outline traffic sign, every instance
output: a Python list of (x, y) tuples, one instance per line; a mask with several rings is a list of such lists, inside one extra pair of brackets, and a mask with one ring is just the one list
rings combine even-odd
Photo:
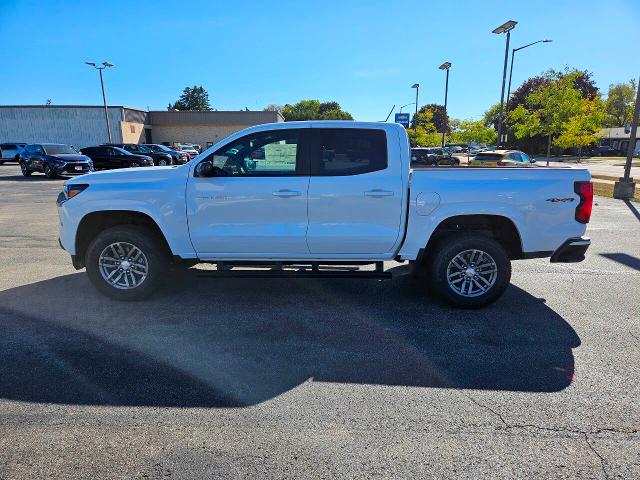
[(395, 123), (398, 123), (402, 125), (406, 128), (409, 126), (410, 118), (410, 114), (408, 113), (396, 113), (395, 116)]

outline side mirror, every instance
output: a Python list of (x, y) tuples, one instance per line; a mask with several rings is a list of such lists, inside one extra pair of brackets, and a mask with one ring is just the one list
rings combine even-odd
[(215, 172), (214, 166), (213, 166), (212, 162), (208, 161), (203, 161), (198, 164), (195, 169), (195, 173), (197, 177), (210, 177), (214, 176)]

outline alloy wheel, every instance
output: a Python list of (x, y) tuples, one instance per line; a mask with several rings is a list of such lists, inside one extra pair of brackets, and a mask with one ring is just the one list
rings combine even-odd
[(456, 293), (464, 297), (477, 297), (489, 291), (494, 285), (496, 281), (498, 269), (495, 260), (487, 253), (481, 250), (475, 249), (468, 249), (457, 254), (449, 263), (447, 269), (447, 281), (450, 288)]
[(137, 288), (144, 282), (148, 275), (149, 271), (148, 261), (146, 256), (140, 248), (130, 243), (124, 242), (117, 242), (109, 245), (103, 249), (98, 259), (99, 269), (103, 279), (110, 285), (115, 288), (124, 290)]

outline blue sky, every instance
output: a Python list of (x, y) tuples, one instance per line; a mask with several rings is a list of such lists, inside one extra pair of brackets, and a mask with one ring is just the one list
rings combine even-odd
[(489, 105), (499, 100), (505, 36), (493, 35), (491, 30), (510, 18), (520, 22), (512, 34), (512, 47), (547, 37), (555, 42), (533, 46), (516, 54), (514, 85), (549, 68), (561, 69), (566, 65), (591, 70), (599, 87), (605, 92), (609, 84), (640, 76), (637, 52), (640, 41), (640, 10), (637, 0), (577, 1), (463, 1), (413, 2), (328, 0), (320, 1), (188, 1), (178, 2), (133, 0), (87, 1), (34, 1), (0, 0), (0, 104), (42, 104), (50, 97), (54, 104), (101, 104), (98, 74), (82, 62), (107, 60), (117, 65), (105, 74), (108, 103), (163, 110), (188, 85), (201, 84), (208, 90), (212, 106), (220, 110), (261, 109), (269, 103), (284, 104), (308, 98), (337, 101), (358, 120), (383, 120), (394, 103), (398, 106), (415, 101), (411, 83), (420, 82), (420, 104), (444, 101), (444, 74), (437, 67), (444, 61), (452, 62), (449, 95), (449, 115), (459, 118), (479, 118)]

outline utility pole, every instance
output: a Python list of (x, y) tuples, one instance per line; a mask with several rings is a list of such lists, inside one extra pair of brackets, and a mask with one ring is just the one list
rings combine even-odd
[(416, 89), (416, 98), (415, 105), (414, 124), (414, 133), (417, 129), (417, 121), (418, 105), (418, 101), (419, 85), (417, 82), (410, 87)]
[(446, 123), (447, 115), (447, 108), (448, 90), (449, 74), (449, 70), (452, 64), (449, 62), (445, 62), (438, 68), (442, 70), (446, 70), (445, 94), (444, 105), (444, 119), (445, 125), (443, 125), (442, 137), (441, 146), (443, 149), (445, 146)]
[(103, 67), (98, 67), (95, 63), (91, 62), (84, 62), (88, 65), (91, 66), (99, 71), (102, 92), (104, 107), (104, 112), (107, 129), (109, 143), (112, 143), (112, 137), (109, 120), (108, 113), (107, 101), (105, 92), (103, 76), (103, 70), (106, 68), (113, 67), (114, 65), (108, 62), (102, 62)]
[(497, 147), (501, 146), (502, 140), (503, 114), (504, 98), (507, 68), (509, 53), (510, 33), (517, 23), (516, 21), (510, 20), (492, 31), (492, 33), (499, 34), (506, 33), (506, 40), (504, 61), (502, 81), (501, 97), (500, 104), (498, 124), (498, 130)]
[(624, 172), (624, 176), (619, 178), (619, 181), (616, 181), (614, 187), (614, 198), (628, 200), (633, 198), (635, 190), (635, 184), (631, 176), (630, 178), (632, 161), (634, 153), (637, 134), (637, 130), (640, 114), (640, 82), (638, 82), (638, 86), (634, 110), (633, 119), (631, 127), (629, 143), (627, 151), (627, 157)]

